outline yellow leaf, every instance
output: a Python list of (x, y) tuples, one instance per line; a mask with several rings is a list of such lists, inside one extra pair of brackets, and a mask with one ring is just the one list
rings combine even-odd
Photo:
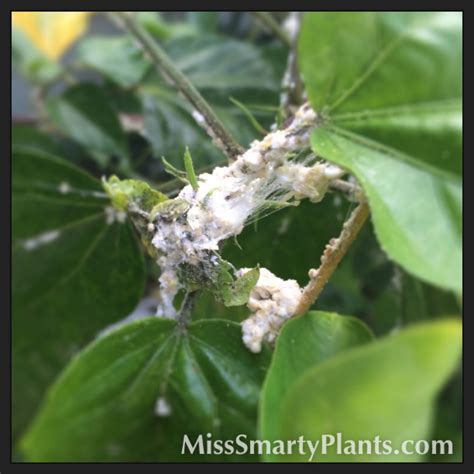
[(64, 52), (83, 34), (88, 25), (89, 17), (94, 12), (12, 12), (12, 25), (25, 33), (38, 49), (51, 59), (55, 60), (61, 57)]

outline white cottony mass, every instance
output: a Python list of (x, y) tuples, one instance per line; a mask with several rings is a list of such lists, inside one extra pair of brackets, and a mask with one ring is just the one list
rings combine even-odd
[[(308, 166), (308, 160), (298, 161), (294, 159), (295, 154), (309, 147), (310, 135), (319, 118), (307, 103), (298, 110), (287, 128), (269, 133), (260, 141), (253, 141), (249, 149), (228, 166), (215, 168), (211, 173), (203, 173), (197, 177), (198, 186), (195, 190), (190, 184), (184, 187), (169, 208), (175, 207), (176, 211), (156, 215), (156, 232), (151, 241), (158, 251), (158, 263), (162, 271), (160, 279), (160, 303), (156, 314), (160, 316), (174, 317), (176, 312), (172, 303), (181, 286), (178, 271), (183, 262), (194, 267), (204, 262), (212, 266), (212, 253), (219, 251), (219, 243), (223, 240), (240, 234), (249, 219), (268, 207), (270, 203), (280, 203), (307, 198), (316, 203), (324, 197), (330, 182), (344, 174), (340, 168), (323, 162), (314, 162)], [(278, 311), (273, 311), (269, 329), (264, 331), (267, 340), (274, 336), (281, 321), (290, 316), (292, 307), (282, 290), (281, 297), (287, 306)], [(258, 335), (252, 338), (245, 336), (244, 340), (252, 351), (259, 351)], [(287, 283), (288, 295), (298, 296), (299, 289), (296, 282)], [(267, 278), (270, 273), (263, 269), (261, 278)], [(263, 316), (263, 308), (259, 308), (255, 313)], [(251, 326), (252, 322), (245, 322), (244, 329)], [(248, 321), (256, 321), (255, 315)], [(252, 330), (256, 335), (260, 328)]]

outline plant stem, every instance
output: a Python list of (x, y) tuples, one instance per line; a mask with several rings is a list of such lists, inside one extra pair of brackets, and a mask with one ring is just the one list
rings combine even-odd
[(342, 192), (351, 200), (356, 200), (354, 201), (360, 202), (365, 198), (362, 189), (356, 184), (346, 181), (338, 179), (331, 182), (329, 186), (330, 189)]
[(181, 327), (185, 327), (191, 319), (191, 313), (194, 306), (199, 295), (200, 291), (188, 291), (185, 295), (184, 299), (182, 303), (177, 317), (178, 323)]
[(302, 18), (302, 12), (290, 12), (286, 21), (292, 22), (294, 26), (290, 29), (292, 33), (289, 35), (290, 45), (286, 68), (282, 82), (282, 91), (280, 103), (281, 108), (284, 114), (285, 119), (292, 115), (295, 111), (304, 101), (304, 89), (298, 65), (297, 56), (297, 47)]
[(158, 71), (171, 81), (174, 85), (184, 96), (191, 104), (202, 119), (204, 128), (211, 137), (213, 141), (225, 154), (231, 161), (245, 151), (225, 127), (213, 110), (198, 91), (187, 78), (175, 65), (171, 59), (161, 47), (137, 22), (129, 12), (114, 12), (110, 14), (113, 20), (115, 21), (135, 38), (143, 51), (147, 54)]
[(256, 11), (252, 13), (259, 22), (267, 29), (273, 34), (285, 45), (290, 48), (291, 46), (291, 41), (287, 34), (284, 30), (269, 12), (258, 12)]
[(306, 313), (319, 296), (327, 282), (350, 247), (369, 215), (369, 208), (367, 202), (361, 202), (354, 210), (349, 218), (344, 224), (341, 233), (338, 238), (329, 241), (321, 258), (321, 266), (317, 269), (312, 269), (309, 271), (310, 281), (304, 289), (298, 306), (294, 314), (297, 315)]

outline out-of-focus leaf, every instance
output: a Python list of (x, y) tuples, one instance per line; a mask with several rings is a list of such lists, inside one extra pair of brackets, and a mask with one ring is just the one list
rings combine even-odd
[(157, 157), (166, 156), (173, 165), (181, 166), (186, 146), (190, 149), (197, 167), (209, 165), (224, 159), (224, 155), (212, 143), (207, 135), (194, 121), (191, 116), (191, 112), (186, 103), (181, 103), (172, 92), (165, 89), (153, 88), (153, 92), (149, 89), (143, 96), (143, 102), (145, 137), (150, 143)]
[(13, 314), (13, 432), (16, 437), (34, 413), (46, 388), (73, 354), (98, 331), (106, 325), (127, 315), (139, 300), (144, 286), (144, 273), (143, 258), (130, 225), (123, 215), (116, 214), (97, 180), (61, 159), (27, 149), (17, 148), (12, 156), (13, 174), (12, 214), (13, 235), (12, 264)]
[[(302, 435), (305, 439), (318, 440), (323, 434), (335, 436), (341, 432), (344, 440), (375, 440), (376, 435), (381, 440), (390, 440), (393, 450), (400, 449), (404, 440), (429, 440), (432, 423), (435, 397), (458, 365), (461, 353), (462, 335), (461, 324), (455, 320), (446, 320), (415, 325), (399, 333), (345, 352), (307, 370), (290, 388), (284, 400), (278, 425), (277, 439), (296, 439)], [(383, 454), (381, 449), (357, 454), (349, 449), (341, 454), (336, 452), (336, 442), (324, 454), (320, 451), (312, 460), (322, 462), (419, 461), (423, 458), (418, 454), (407, 455), (401, 451)], [(309, 456), (294, 452), (291, 456), (284, 457), (286, 461), (307, 461)]]
[(94, 69), (112, 81), (123, 87), (127, 88), (133, 86), (141, 80), (150, 65), (145, 59), (139, 47), (128, 37), (89, 37), (79, 45), (78, 52), (79, 58), (85, 65)]
[(306, 16), (302, 33), (299, 58), (311, 103), (322, 118), (322, 124), (313, 132), (312, 147), (316, 153), (347, 168), (356, 175), (368, 195), (377, 236), (386, 252), (403, 267), (425, 281), (457, 292), (461, 292), (461, 178), (462, 162), (461, 141), (462, 123), (461, 106), (462, 14), (449, 12), (367, 12), (363, 13), (311, 13)]
[(203, 33), (216, 33), (218, 29), (219, 20), (219, 16), (220, 12), (215, 11), (205, 12), (200, 11), (200, 12), (187, 12), (187, 18), (190, 24), (196, 27), (196, 29)]
[(238, 89), (251, 89), (276, 90), (279, 86), (279, 78), (276, 78), (258, 48), (248, 43), (210, 34), (201, 34), (169, 39), (164, 46), (176, 65), (198, 89), (219, 89), (227, 91)]
[(14, 125), (12, 128), (12, 146), (20, 146), (23, 148), (29, 148), (33, 150), (45, 152), (51, 154), (59, 154), (61, 149), (59, 145), (48, 135), (42, 132), (36, 127), (32, 125)]
[(147, 318), (123, 327), (94, 342), (75, 358), (49, 392), (41, 411), (21, 444), (29, 461), (183, 461), (256, 460), (256, 455), (236, 456), (217, 456), (182, 453), (183, 435), (187, 435), (193, 446), (200, 434), (205, 445), (208, 432), (215, 439), (232, 439), (240, 433), (254, 439), (259, 390), (268, 361), (268, 353), (253, 355), (242, 345), (240, 328), (237, 324), (219, 320), (195, 322), (185, 329), (169, 319)]
[(92, 84), (83, 83), (71, 87), (57, 97), (53, 97), (49, 100), (48, 105), (52, 118), (61, 129), (95, 156), (100, 165), (106, 165), (112, 155), (121, 158), (126, 158), (128, 154), (126, 139), (114, 108), (105, 92), (99, 87)]
[(369, 342), (372, 338), (371, 332), (365, 325), (355, 318), (342, 316), (335, 313), (317, 312), (310, 312), (286, 323), (278, 337), (275, 352), (272, 359), (272, 363), (266, 377), (260, 400), (259, 421), (259, 438), (272, 441), (278, 439), (278, 423), (280, 419), (284, 415), (281, 411), (284, 398), (291, 386), (305, 370), (317, 365), (339, 353), (361, 344)]
[(136, 12), (136, 18), (139, 23), (151, 34), (155, 36), (161, 40), (165, 39), (171, 35), (173, 29), (172, 26), (164, 22), (159, 12), (145, 11)]

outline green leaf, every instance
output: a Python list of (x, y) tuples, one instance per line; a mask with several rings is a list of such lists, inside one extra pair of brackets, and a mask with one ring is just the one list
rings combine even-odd
[(173, 27), (163, 21), (160, 12), (145, 11), (135, 12), (135, 16), (137, 20), (148, 32), (156, 37), (161, 40), (165, 39), (171, 35)]
[(149, 67), (149, 63), (145, 59), (139, 47), (128, 37), (90, 37), (79, 44), (78, 55), (81, 62), (97, 71), (112, 81), (123, 87), (128, 88), (133, 86), (141, 80)]
[(234, 280), (231, 280), (231, 283), (224, 286), (217, 292), (225, 306), (238, 306), (246, 304), (249, 300), (249, 296), (251, 291), (257, 283), (260, 275), (259, 269), (258, 267), (250, 270)]
[(188, 147), (186, 147), (184, 155), (184, 164), (186, 172), (187, 178), (192, 187), (195, 191), (198, 189), (198, 184), (196, 176), (194, 169), (193, 162)]
[[(269, 354), (253, 355), (242, 345), (239, 325), (225, 321), (199, 321), (184, 329), (173, 321), (155, 318), (147, 318), (118, 329), (91, 344), (72, 362), (49, 392), (41, 411), (21, 444), (28, 461), (180, 461), (233, 460), (225, 455), (217, 457), (181, 454), (184, 433), (194, 445), (197, 436), (202, 435), (205, 443), (210, 432), (214, 439), (231, 439), (241, 433), (255, 437), (255, 419), (259, 391)], [(235, 456), (234, 460), (255, 460), (255, 456)]]
[(209, 34), (200, 34), (173, 38), (166, 42), (164, 46), (177, 67), (181, 69), (198, 89), (225, 90), (227, 95), (229, 90), (255, 89), (270, 90), (277, 90), (279, 86), (279, 81), (268, 66), (260, 50), (250, 43), (231, 39), (217, 35)]
[(190, 107), (171, 90), (165, 87), (154, 86), (144, 86), (142, 93), (142, 102), (145, 132), (145, 138), (149, 141), (156, 156), (166, 156), (175, 167), (181, 166), (186, 145), (193, 149), (193, 157), (197, 167), (209, 165), (224, 159), (224, 155), (214, 146), (204, 130), (199, 127), (192, 118)]
[(375, 231), (382, 246), (388, 254), (410, 272), (430, 283), (460, 292), (462, 288), (462, 242), (461, 219), (462, 192), (460, 180), (449, 176), (441, 176), (411, 162), (410, 157), (395, 154), (392, 150), (378, 148), (374, 142), (361, 143), (354, 135), (334, 129), (319, 129), (313, 134), (312, 143), (315, 150), (322, 155), (351, 169), (362, 184), (369, 199)]
[(103, 89), (92, 84), (83, 83), (69, 88), (58, 97), (51, 98), (48, 103), (51, 117), (61, 129), (77, 142), (93, 153), (100, 165), (106, 166), (111, 156), (116, 156), (125, 160), (128, 156), (126, 137), (122, 129), (114, 109), (108, 96)]
[(130, 205), (135, 205), (137, 208), (146, 212), (151, 212), (154, 207), (168, 199), (166, 195), (151, 187), (145, 182), (133, 179), (128, 179), (120, 180), (117, 176), (113, 175), (106, 179), (102, 178), (102, 184), (110, 199), (113, 205), (119, 210), (126, 211)]
[(187, 18), (188, 22), (192, 25), (199, 31), (203, 33), (215, 32), (218, 30), (219, 22), (219, 12), (215, 11), (210, 12), (187, 12)]
[[(335, 313), (319, 312), (314, 311), (294, 319), (285, 324), (278, 338), (271, 365), (267, 374), (261, 396), (259, 415), (259, 439), (267, 439), (272, 441), (278, 439), (278, 422), (283, 415), (282, 404), (286, 394), (296, 380), (308, 369), (315, 366), (339, 353), (361, 344), (369, 342), (373, 337), (369, 329), (356, 318), (341, 316)], [(276, 460), (279, 456), (272, 456), (265, 460)]]
[(321, 116), (321, 124), (312, 135), (312, 147), (317, 154), (350, 170), (359, 180), (367, 193), (378, 238), (388, 254), (410, 272), (430, 283), (461, 292), (461, 124), (461, 54), (462, 14), (446, 12), (425, 13), (417, 12), (368, 12), (364, 13), (314, 13), (306, 15), (301, 39), (299, 57), (311, 104)]
[[(306, 439), (319, 440), (323, 434), (334, 435), (342, 433), (343, 440), (374, 440), (376, 436), (391, 442), (394, 449), (400, 448), (402, 441), (429, 439), (432, 422), (435, 397), (459, 363), (461, 353), (462, 333), (461, 323), (455, 320), (445, 320), (433, 323), (415, 325), (399, 333), (345, 352), (307, 370), (291, 387), (284, 400), (278, 425), (279, 439), (296, 439), (301, 435)], [(421, 456), (394, 453), (383, 455), (375, 452), (356, 455), (349, 452), (337, 455), (335, 443), (325, 455), (319, 453), (312, 461), (367, 462), (420, 461)], [(286, 461), (307, 461), (309, 456), (295, 453), (285, 458)]]
[(131, 226), (123, 214), (114, 217), (112, 207), (98, 180), (59, 158), (25, 149), (16, 148), (13, 154), (12, 232), (13, 236), (12, 259), (13, 317), (13, 429), (15, 437), (20, 433), (40, 402), (43, 392), (66, 362), (81, 346), (106, 325), (127, 315), (138, 302), (144, 287), (144, 267), (143, 258)]
[(12, 146), (20, 146), (24, 148), (29, 148), (52, 154), (59, 154), (61, 149), (60, 147), (53, 138), (31, 125), (22, 124), (12, 126)]

